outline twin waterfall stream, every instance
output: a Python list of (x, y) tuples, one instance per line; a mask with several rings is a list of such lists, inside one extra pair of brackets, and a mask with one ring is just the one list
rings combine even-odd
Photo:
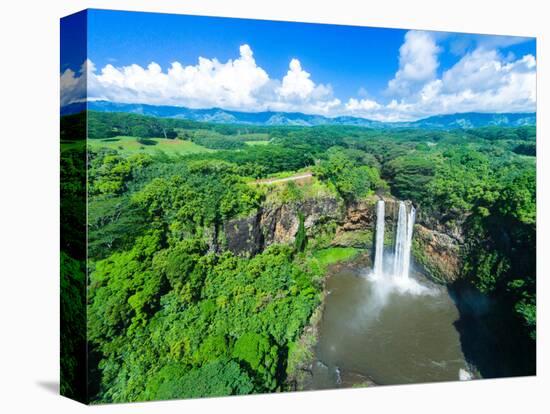
[(376, 229), (375, 256), (373, 273), (375, 278), (390, 277), (395, 278), (408, 279), (410, 266), (412, 239), (416, 212), (414, 206), (410, 205), (410, 209), (407, 213), (407, 205), (402, 201), (399, 202), (399, 207), (398, 218), (395, 241), (395, 249), (390, 273), (385, 268), (388, 264), (384, 254), (385, 210), (385, 204), (384, 200), (378, 200), (376, 212)]

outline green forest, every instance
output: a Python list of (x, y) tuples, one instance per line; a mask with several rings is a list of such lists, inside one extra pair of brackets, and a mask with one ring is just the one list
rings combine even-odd
[[(536, 336), (536, 127), (491, 127), (442, 131), (423, 129), (374, 129), (346, 126), (320, 126), (316, 127), (224, 125), (119, 113), (90, 112), (62, 117), (61, 138), (62, 210), (73, 212), (62, 218), (62, 312), (72, 319), (61, 327), (74, 340), (63, 349), (62, 365), (65, 393), (79, 393), (72, 380), (83, 352), (82, 343), (88, 341), (90, 375), (86, 386), (94, 403), (246, 394), (293, 390), (303, 361), (311, 357), (306, 328), (318, 318), (323, 296), (323, 279), (329, 265), (353, 257), (358, 249), (334, 247), (335, 223), (328, 222), (315, 232), (306, 232), (302, 215), (294, 242), (267, 246), (255, 254), (234, 254), (226, 247), (226, 222), (252, 216), (266, 204), (282, 204), (330, 194), (342, 207), (377, 194), (385, 194), (413, 202), (422, 218), (430, 217), (450, 229), (459, 227), (464, 235), (462, 281), (480, 293), (497, 301), (508, 319), (517, 324), (518, 336), (533, 353)], [(312, 179), (301, 186), (290, 180), (267, 186), (262, 180), (289, 177), (306, 171)], [(70, 326), (85, 325), (88, 317), (86, 332), (70, 332)], [(86, 313), (78, 292), (86, 291)], [(82, 245), (81, 234), (87, 230), (87, 245)], [(87, 122), (88, 140), (81, 133)]]

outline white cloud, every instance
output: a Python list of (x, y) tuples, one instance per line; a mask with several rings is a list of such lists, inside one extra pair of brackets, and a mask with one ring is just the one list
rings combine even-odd
[(60, 103), (62, 107), (71, 103), (82, 102), (86, 101), (86, 74), (89, 61), (85, 61), (81, 66), (78, 74), (68, 67), (60, 76)]
[(91, 98), (111, 100), (121, 102), (136, 102), (154, 104), (168, 104), (195, 107), (204, 107), (219, 106), (229, 108), (241, 108), (250, 107), (258, 104), (254, 93), (268, 83), (270, 77), (263, 69), (257, 66), (251, 48), (244, 44), (240, 48), (240, 57), (223, 63), (215, 59), (199, 57), (197, 64), (185, 66), (178, 62), (173, 62), (165, 73), (157, 63), (152, 62), (145, 68), (135, 64), (118, 68), (108, 63), (99, 73), (89, 73), (89, 92)]
[(373, 100), (368, 99), (364, 99), (358, 100), (354, 98), (350, 98), (346, 105), (346, 109), (353, 111), (368, 111), (377, 110), (381, 108), (380, 104)]
[[(454, 92), (464, 89), (469, 89), (475, 92), (481, 92), (489, 90), (497, 90), (515, 82), (518, 76), (526, 76), (534, 78), (536, 67), (536, 63), (535, 58), (531, 55), (525, 55), (520, 59), (508, 61), (508, 59), (501, 56), (495, 50), (489, 51), (478, 49), (462, 58), (458, 63), (449, 70), (444, 73), (443, 78), (446, 85), (446, 90)], [(525, 91), (534, 93), (534, 89)]]
[(456, 63), (437, 77), (437, 70), (439, 63), (437, 59), (439, 48), (430, 37), (416, 31), (407, 33), (404, 43), (400, 50), (400, 68), (388, 85), (392, 100), (386, 105), (373, 101), (367, 101), (362, 105), (355, 99), (349, 99), (345, 108), (358, 116), (379, 120), (391, 121), (398, 120), (412, 120), (437, 114), (469, 112), (524, 112), (536, 110), (536, 61), (534, 56), (526, 55), (517, 59), (512, 55), (502, 56), (497, 49), (487, 49), (487, 42), (465, 55)]
[(438, 47), (432, 34), (428, 32), (416, 31), (408, 31), (405, 36), (405, 41), (399, 51), (399, 69), (396, 73), (394, 78), (388, 82), (388, 93), (393, 94), (397, 94), (401, 96), (410, 95), (418, 91), (424, 83), (435, 78), (439, 64), (437, 56), (441, 49)]
[(281, 99), (288, 101), (318, 101), (332, 98), (333, 92), (330, 85), (316, 85), (310, 78), (311, 74), (302, 69), (301, 62), (295, 58), (291, 60), (287, 74), (283, 77), (281, 86), (276, 90)]
[(334, 98), (331, 85), (317, 84), (311, 79), (311, 75), (303, 69), (298, 59), (292, 59), (287, 73), (281, 81), (270, 78), (267, 72), (256, 63), (252, 49), (246, 44), (240, 46), (238, 59), (221, 62), (214, 58), (200, 57), (195, 65), (184, 65), (179, 62), (173, 62), (165, 72), (158, 63), (152, 62), (145, 68), (135, 64), (119, 67), (107, 64), (98, 72), (92, 63), (88, 71), (88, 92), (90, 100), (108, 100), (118, 102), (175, 105), (197, 108), (221, 107), (227, 109), (250, 111), (273, 110), (329, 114), (333, 108), (341, 104), (340, 100)]
[(294, 98), (303, 99), (309, 97), (315, 89), (315, 84), (310, 78), (310, 74), (302, 69), (300, 61), (297, 59), (292, 59), (289, 65), (289, 70), (282, 80), (282, 84), (278, 91), (281, 96), (285, 98)]
[(310, 79), (311, 75), (301, 67), (301, 63), (298, 59), (294, 58), (289, 62), (289, 69), (279, 86), (274, 89), (275, 93), (273, 99), (268, 105), (271, 109), (283, 111), (294, 110), (300, 110), (312, 113), (330, 114), (333, 109), (341, 105), (341, 101), (333, 96), (333, 91), (331, 85), (317, 84)]
[(438, 75), (440, 47), (436, 44), (438, 37), (428, 32), (408, 31), (399, 52), (399, 68), (385, 90), (388, 101), (377, 100), (364, 91), (344, 102), (336, 97), (330, 84), (317, 84), (296, 57), (290, 61), (287, 73), (281, 80), (272, 78), (255, 60), (252, 49), (246, 44), (240, 46), (238, 58), (221, 62), (214, 58), (199, 57), (198, 63), (186, 65), (175, 61), (165, 70), (155, 61), (144, 67), (135, 64), (119, 67), (108, 64), (98, 71), (91, 61), (85, 62), (78, 73), (68, 69), (61, 74), (62, 105), (85, 100), (87, 82), (88, 99), (102, 99), (117, 102), (176, 105), (197, 108), (220, 107), (226, 109), (249, 111), (294, 111), (331, 116), (350, 115), (385, 121), (412, 120), (436, 114), (476, 111), (481, 112), (519, 112), (534, 111), (536, 107), (536, 59), (530, 54), (517, 59), (512, 55), (503, 56), (497, 49), (487, 48), (485, 44), (462, 56), (453, 66)]

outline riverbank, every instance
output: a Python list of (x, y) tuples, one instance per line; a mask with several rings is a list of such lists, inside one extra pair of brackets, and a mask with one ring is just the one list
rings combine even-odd
[[(347, 268), (368, 267), (372, 266), (371, 254), (370, 250), (350, 248), (334, 247), (321, 250), (314, 254), (324, 268), (321, 282), (322, 286), (320, 304), (313, 313), (308, 324), (294, 347), (290, 350), (287, 371), (287, 384), (290, 391), (314, 390), (313, 383), (313, 376), (316, 370), (323, 368), (323, 362), (317, 359), (315, 351), (319, 338), (319, 330), (326, 304), (326, 299), (331, 292), (327, 287), (327, 280), (334, 274)], [(340, 377), (341, 386), (345, 388), (354, 387), (363, 387), (376, 385), (372, 379), (358, 373), (345, 371)]]

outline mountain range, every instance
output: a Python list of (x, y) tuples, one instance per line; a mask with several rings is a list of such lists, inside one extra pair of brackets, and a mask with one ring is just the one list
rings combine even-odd
[[(257, 112), (246, 112), (225, 110), (220, 108), (197, 109), (175, 106), (119, 103), (106, 101), (91, 101), (87, 103), (87, 110), (105, 112), (124, 112), (159, 117), (186, 119), (202, 122), (208, 122), (230, 124), (264, 125), (279, 126), (284, 125), (303, 126), (336, 125), (358, 126), (373, 128), (414, 128), (437, 129), (461, 129), (491, 126), (503, 126), (510, 127), (536, 124), (536, 113), (478, 113), (474, 112), (431, 116), (420, 120), (407, 122), (384, 122), (349, 116), (327, 117), (320, 115), (313, 115), (296, 112), (275, 112), (271, 111)], [(74, 103), (61, 108), (61, 115), (81, 112), (86, 109), (86, 103)]]

